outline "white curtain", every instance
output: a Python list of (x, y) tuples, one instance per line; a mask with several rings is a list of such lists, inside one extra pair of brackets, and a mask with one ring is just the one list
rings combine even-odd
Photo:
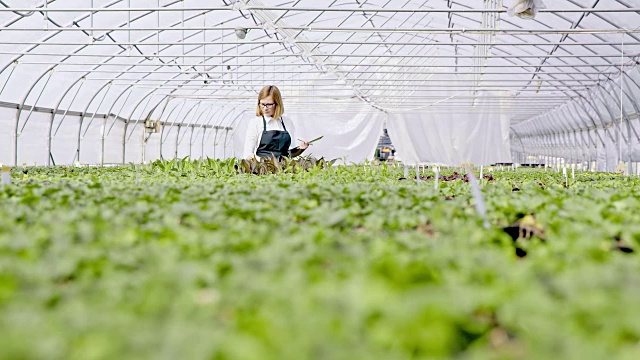
[[(382, 133), (385, 114), (368, 112), (354, 113), (329, 113), (325, 112), (311, 113), (303, 113), (287, 112), (286, 116), (290, 117), (296, 126), (296, 137), (308, 141), (324, 135), (324, 137), (312, 145), (303, 155), (311, 155), (317, 158), (323, 157), (328, 160), (338, 159), (337, 163), (360, 163), (364, 161), (373, 159), (378, 142)], [(244, 137), (246, 130), (246, 120), (255, 115), (248, 111), (242, 121), (238, 124), (234, 133), (234, 150), (236, 155), (241, 156), (244, 143)]]
[(478, 165), (486, 165), (502, 162), (511, 162), (511, 155), (509, 135), (509, 117), (501, 114), (488, 114), (470, 113), (466, 114), (444, 113), (408, 113), (390, 114), (388, 121), (388, 129), (389, 135), (400, 159), (409, 164), (432, 164), (457, 165), (468, 162)]

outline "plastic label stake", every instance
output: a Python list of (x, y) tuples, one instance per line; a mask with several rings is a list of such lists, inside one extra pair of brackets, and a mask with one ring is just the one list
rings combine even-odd
[(435, 183), (434, 187), (437, 191), (439, 187), (438, 183), (439, 181), (439, 169), (436, 165), (433, 169), (434, 169), (435, 175)]
[(472, 171), (471, 167), (467, 167), (466, 172), (470, 182), (472, 195), (475, 200), (475, 206), (476, 210), (483, 220), (483, 225), (486, 229), (490, 229), (490, 224), (487, 218), (487, 213), (485, 204), (483, 196), (479, 184)]
[(419, 165), (415, 167), (416, 179), (418, 187), (420, 184), (420, 167)]
[(566, 166), (565, 168), (564, 166), (563, 171), (563, 177), (565, 177), (566, 179), (567, 175)]
[(572, 168), (572, 180), (575, 180), (575, 168)]
[(408, 168), (405, 164), (404, 169), (404, 178), (407, 179), (408, 177)]
[(480, 169), (480, 174), (479, 179), (482, 180), (483, 178), (483, 167), (481, 164)]
[(6, 185), (10, 185), (11, 183), (11, 176), (10, 167), (8, 166), (2, 166), (2, 182), (3, 186)]

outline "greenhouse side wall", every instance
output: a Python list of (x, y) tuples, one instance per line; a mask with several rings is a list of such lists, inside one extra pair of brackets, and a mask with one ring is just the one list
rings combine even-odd
[(513, 126), (511, 133), (514, 157), (522, 162), (554, 166), (570, 166), (582, 169), (611, 172), (623, 170), (628, 173), (638, 173), (640, 158), (640, 70), (636, 67), (625, 71), (623, 78), (612, 79), (603, 84), (590, 88), (588, 92), (584, 93), (554, 110)]
[(12, 156), (13, 152), (14, 135), (10, 130), (14, 128), (15, 116), (15, 109), (11, 109), (3, 107), (0, 107), (0, 128), (3, 129), (0, 133), (0, 163), (5, 164), (13, 164), (14, 161)]

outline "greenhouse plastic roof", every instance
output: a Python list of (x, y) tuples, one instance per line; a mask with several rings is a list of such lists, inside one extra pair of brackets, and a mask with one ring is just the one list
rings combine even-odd
[[(547, 6), (532, 21), (506, 15), (512, 1), (388, 0), (318, 1), (226, 0), (214, 1), (192, 0), (1, 0), (0, 5), (0, 103), (24, 112), (42, 110), (56, 113), (111, 114), (126, 120), (144, 119), (153, 111), (172, 111), (165, 107), (169, 99), (183, 99), (181, 114), (195, 108), (193, 115), (169, 120), (198, 123), (209, 117), (197, 115), (232, 108), (252, 109), (258, 89), (267, 84), (277, 84), (286, 95), (288, 108), (300, 111), (322, 111), (329, 106), (355, 112), (366, 111), (394, 113), (412, 111), (509, 112), (512, 123), (518, 123), (562, 105), (588, 89), (616, 78), (622, 69), (637, 65), (640, 52), (640, 2), (633, 0), (546, 0)], [(19, 115), (19, 128), (30, 120)]]

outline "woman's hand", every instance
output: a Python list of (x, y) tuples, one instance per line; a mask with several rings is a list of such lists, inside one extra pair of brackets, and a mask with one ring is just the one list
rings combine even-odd
[(302, 150), (304, 150), (308, 148), (309, 144), (308, 142), (301, 141), (299, 146), (298, 147)]

